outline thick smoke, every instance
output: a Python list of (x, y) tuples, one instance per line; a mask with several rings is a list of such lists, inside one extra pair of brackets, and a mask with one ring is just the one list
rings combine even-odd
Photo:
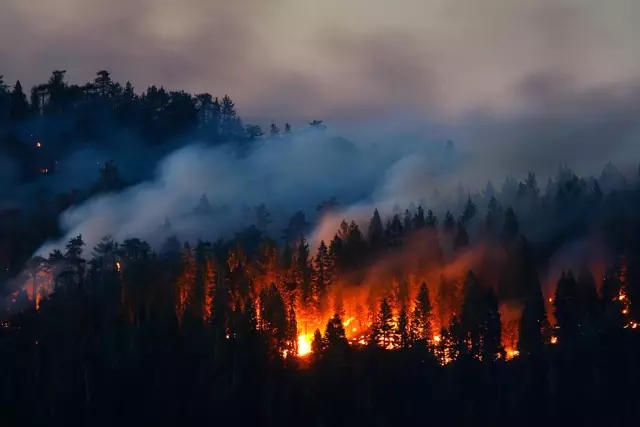
[(368, 117), (407, 105), (420, 112), (459, 113), (473, 107), (499, 106), (502, 112), (514, 109), (521, 100), (511, 89), (528, 76), (542, 72), (566, 74), (580, 89), (635, 78), (640, 70), (640, 57), (637, 52), (639, 4), (636, 0), (506, 0), (396, 1), (393, 5), (383, 0), (327, 0), (320, 2), (293, 0), (184, 0), (121, 0), (107, 5), (99, 0), (69, 0), (30, 2), (21, 0), (4, 0), (0, 17), (0, 56), (5, 80), (12, 83), (19, 78), (25, 87), (45, 80), (53, 69), (67, 69), (69, 80), (82, 82), (92, 78), (97, 70), (107, 67), (117, 81), (131, 80), (140, 90), (152, 84), (195, 92), (230, 93), (242, 108), (245, 120), (305, 121), (320, 117), (330, 121)]
[[(555, 176), (561, 164), (567, 164), (580, 174), (597, 176), (607, 162), (611, 161), (623, 171), (636, 171), (640, 152), (640, 125), (633, 119), (640, 109), (640, 91), (631, 85), (609, 86), (592, 90), (580, 91), (560, 82), (557, 76), (536, 79), (537, 90), (530, 90), (531, 79), (524, 83), (522, 108), (507, 115), (486, 110), (455, 121), (426, 125), (411, 119), (389, 119), (382, 124), (370, 122), (341, 129), (299, 131), (292, 136), (260, 141), (248, 156), (239, 156), (230, 148), (192, 144), (170, 153), (159, 164), (154, 178), (118, 194), (99, 197), (64, 213), (62, 223), (68, 237), (80, 234), (92, 245), (108, 233), (118, 239), (133, 237), (151, 238), (168, 218), (173, 229), (180, 237), (215, 239), (256, 221), (249, 209), (264, 203), (273, 214), (273, 230), (282, 229), (292, 212), (302, 209), (311, 219), (319, 202), (335, 196), (342, 203), (343, 211), (326, 218), (317, 230), (315, 239), (330, 237), (342, 219), (368, 220), (375, 207), (388, 216), (396, 205), (403, 209), (413, 202), (442, 214), (444, 209), (454, 209), (459, 197), (482, 188), (492, 179), (497, 189), (508, 174), (520, 180), (530, 171), (535, 172), (542, 188), (548, 177)], [(205, 219), (191, 214), (202, 195), (206, 195), (215, 213), (214, 218)], [(446, 135), (455, 136), (453, 145), (446, 142)], [(336, 136), (346, 134), (349, 139)]]

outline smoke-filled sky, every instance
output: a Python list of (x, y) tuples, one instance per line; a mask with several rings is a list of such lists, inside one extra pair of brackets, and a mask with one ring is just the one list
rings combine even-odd
[[(156, 181), (144, 183), (117, 196), (93, 200), (63, 216), (63, 227), (71, 233), (91, 233), (94, 240), (109, 232), (120, 238), (159, 227), (165, 218), (184, 215), (185, 197), (195, 200), (206, 192), (213, 205), (251, 205), (266, 201), (291, 212), (337, 193), (349, 195), (348, 199), (393, 202), (417, 201), (444, 184), (482, 187), (491, 178), (498, 184), (507, 174), (539, 173), (540, 181), (566, 162), (580, 174), (595, 173), (609, 160), (622, 167), (637, 167), (640, 151), (640, 52), (638, 48), (640, 4), (637, 0), (366, 0), (195, 0), (0, 0), (0, 72), (10, 84), (18, 78), (27, 86), (46, 80), (53, 69), (66, 69), (69, 82), (80, 83), (93, 79), (98, 69), (109, 69), (117, 81), (131, 80), (139, 92), (152, 84), (193, 92), (228, 93), (236, 100), (240, 115), (249, 122), (291, 121), (297, 130), (306, 119), (325, 119), (336, 132), (356, 141), (356, 151), (345, 154), (334, 140), (314, 144), (303, 135), (274, 148), (256, 150), (250, 159), (238, 160), (217, 149), (192, 146), (169, 155), (160, 164)], [(442, 164), (425, 147), (425, 141), (453, 140), (460, 155), (453, 168)], [(127, 158), (146, 158), (148, 150), (127, 144), (127, 153), (99, 155), (116, 159), (127, 176)], [(73, 163), (93, 165), (93, 153), (74, 153), (65, 173), (77, 181)], [(414, 132), (400, 138), (398, 130)]]
[(67, 69), (69, 81), (80, 82), (91, 80), (98, 69), (109, 69), (116, 80), (131, 80), (140, 91), (151, 83), (188, 91), (232, 94), (246, 117), (270, 121), (365, 116), (398, 106), (422, 113), (457, 113), (484, 106), (511, 107), (522, 98), (521, 83), (535, 74), (563, 75), (579, 88), (623, 81), (639, 76), (640, 2), (633, 0), (449, 0), (234, 0), (3, 0), (0, 5), (0, 71), (10, 83), (19, 78), (28, 86), (46, 79), (53, 69)]

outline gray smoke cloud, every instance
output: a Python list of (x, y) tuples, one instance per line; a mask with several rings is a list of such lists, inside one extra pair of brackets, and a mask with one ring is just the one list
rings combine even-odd
[[(304, 133), (289, 140), (267, 142), (245, 159), (238, 159), (224, 149), (192, 145), (165, 156), (157, 168), (156, 177), (122, 193), (98, 198), (63, 214), (62, 224), (69, 236), (82, 233), (91, 244), (105, 234), (120, 238), (151, 234), (169, 217), (173, 226), (191, 238), (200, 223), (188, 214), (203, 193), (214, 207), (229, 207), (206, 232), (212, 237), (237, 227), (245, 218), (243, 207), (264, 203), (283, 218), (296, 209), (310, 209), (322, 199), (337, 195), (352, 208), (369, 216), (373, 206), (391, 206), (430, 198), (435, 188), (449, 194), (459, 185), (469, 191), (484, 186), (489, 178), (498, 184), (508, 173), (518, 177), (533, 169), (542, 182), (564, 162), (582, 174), (595, 173), (609, 160), (624, 170), (638, 167), (640, 127), (635, 119), (640, 111), (640, 58), (636, 46), (640, 31), (636, 23), (640, 5), (636, 0), (509, 0), (397, 1), (392, 8), (384, 0), (327, 0), (320, 3), (296, 0), (179, 1), (165, 0), (128, 0), (123, 8), (95, 0), (47, 0), (39, 2), (5, 0), (0, 15), (0, 56), (6, 80), (20, 79), (27, 85), (45, 80), (52, 69), (68, 69), (69, 81), (89, 81), (97, 69), (108, 68), (116, 80), (130, 79), (139, 90), (151, 84), (194, 92), (231, 93), (245, 121), (301, 123), (313, 119), (326, 119), (332, 131), (354, 143)], [(73, 154), (66, 163), (70, 179), (84, 174), (84, 166), (107, 156), (116, 158), (127, 175), (127, 156), (108, 151)], [(453, 160), (439, 150), (448, 138), (456, 142)], [(148, 156), (142, 147), (131, 151), (137, 159), (160, 158), (165, 152)]]
[[(312, 240), (331, 237), (342, 218), (365, 221), (376, 207), (389, 214), (396, 203), (404, 208), (411, 202), (425, 202), (427, 208), (448, 209), (458, 187), (475, 192), (492, 179), (498, 188), (508, 174), (521, 179), (530, 171), (536, 172), (542, 187), (548, 177), (555, 176), (560, 164), (567, 164), (580, 174), (598, 174), (606, 162), (612, 162), (622, 171), (637, 171), (640, 154), (640, 124), (635, 119), (640, 111), (640, 85), (618, 84), (586, 91), (574, 89), (560, 76), (540, 76), (522, 83), (522, 107), (507, 115), (487, 109), (468, 115), (460, 120), (427, 125), (406, 117), (376, 123), (368, 122), (328, 131), (300, 131), (291, 137), (261, 141), (249, 156), (239, 158), (227, 147), (210, 147), (194, 144), (171, 153), (161, 161), (154, 180), (147, 181), (118, 194), (100, 197), (68, 211), (62, 217), (63, 228), (68, 232), (67, 239), (81, 233), (91, 245), (107, 234), (119, 240), (130, 237), (150, 238), (168, 219), (179, 236), (189, 239), (222, 237), (256, 219), (245, 209), (264, 203), (274, 213), (275, 227), (281, 230), (289, 215), (300, 208), (311, 214), (319, 202), (334, 196), (345, 204), (343, 212), (321, 223)], [(193, 216), (191, 212), (204, 193), (214, 208), (221, 208), (212, 223)], [(445, 135), (454, 135), (455, 145), (452, 151), (445, 148)], [(435, 190), (448, 197), (432, 198)], [(347, 140), (336, 135), (349, 135)]]
[(581, 89), (626, 80), (638, 75), (640, 64), (636, 43), (640, 35), (636, 20), (640, 13), (640, 3), (634, 0), (484, 0), (398, 0), (392, 6), (385, 0), (272, 0), (267, 2), (260, 0), (115, 0), (107, 4), (99, 0), (5, 0), (0, 7), (0, 56), (6, 81), (21, 79), (26, 86), (45, 80), (53, 69), (67, 69), (70, 81), (87, 81), (98, 69), (109, 68), (116, 80), (130, 80), (140, 89), (152, 84), (195, 92), (230, 93), (243, 109), (246, 119), (304, 121), (320, 117), (329, 120), (361, 118), (407, 105), (423, 114), (456, 114), (487, 105), (511, 110), (520, 101), (513, 88), (530, 75), (541, 73), (566, 74)]

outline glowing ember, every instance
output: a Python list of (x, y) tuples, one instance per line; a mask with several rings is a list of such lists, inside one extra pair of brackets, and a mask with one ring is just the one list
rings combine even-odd
[(434, 342), (439, 343), (441, 341), (441, 337), (439, 335), (435, 335), (433, 338)]
[(556, 344), (558, 342), (558, 338), (554, 336), (555, 337), (551, 337), (551, 339), (550, 343), (552, 344)]
[(506, 352), (506, 356), (508, 360), (518, 356), (520, 351), (512, 349), (507, 349)]
[(116, 267), (118, 272), (122, 271), (121, 270), (121, 266), (120, 262), (116, 262)]

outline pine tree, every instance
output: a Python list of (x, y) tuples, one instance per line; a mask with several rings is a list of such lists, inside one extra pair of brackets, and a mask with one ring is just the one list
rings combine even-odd
[[(436, 229), (438, 224), (438, 220), (436, 216), (434, 214), (432, 210), (428, 210), (426, 219), (425, 220), (425, 226), (428, 228), (432, 229)], [(450, 219), (453, 219), (452, 215)]]
[(453, 360), (469, 355), (470, 352), (468, 344), (468, 335), (459, 320), (457, 316), (453, 316), (450, 322), (449, 330), (448, 345), (450, 349), (449, 353), (449, 357)]
[(334, 279), (334, 274), (328, 248), (323, 239), (318, 246), (315, 262), (314, 288), (317, 293), (318, 312), (321, 316), (329, 310), (329, 291)]
[(213, 300), (215, 292), (216, 277), (213, 258), (210, 252), (212, 247), (208, 243), (200, 242), (196, 250), (196, 263), (197, 267), (196, 278), (196, 292), (193, 293), (194, 300), (192, 304), (196, 309), (196, 315), (201, 317), (208, 322), (212, 319), (213, 311)]
[(453, 344), (450, 333), (446, 327), (441, 327), (439, 334), (436, 338), (434, 352), (437, 358), (440, 360), (441, 364), (448, 363), (452, 359), (457, 358), (453, 352), (454, 351)]
[(571, 343), (580, 335), (580, 328), (579, 324), (580, 318), (579, 299), (577, 285), (573, 275), (570, 270), (567, 274), (563, 271), (557, 285), (554, 301), (554, 313), (559, 329), (559, 339), (561, 343)]
[(406, 307), (403, 306), (399, 314), (395, 335), (398, 337), (398, 346), (404, 349), (408, 348), (412, 345), (414, 341), (412, 336), (409, 323), (409, 319)]
[(413, 227), (412, 228), (413, 224), (411, 212), (407, 209), (406, 209), (404, 214), (403, 227), (405, 231), (405, 233), (409, 233)]
[(30, 96), (30, 112), (35, 115), (40, 115), (42, 112), (42, 106), (41, 97), (42, 97), (41, 93), (42, 91), (40, 87), (35, 86), (31, 89)]
[(504, 359), (506, 354), (501, 341), (501, 320), (499, 310), (498, 302), (492, 288), (488, 288), (485, 292), (484, 305), (484, 319), (482, 331), (482, 359), (486, 361), (493, 361), (497, 359)]
[(326, 350), (330, 352), (345, 348), (348, 344), (346, 336), (346, 332), (340, 315), (337, 312), (329, 321), (326, 326), (324, 337), (324, 346)]
[(526, 300), (520, 320), (519, 327), (518, 342), (517, 346), (520, 353), (524, 355), (526, 354), (537, 355), (543, 351), (546, 338), (549, 328), (544, 305), (544, 301), (541, 292), (538, 297), (533, 297)]
[(396, 341), (395, 336), (395, 328), (392, 310), (386, 297), (381, 300), (377, 318), (375, 321), (375, 326), (373, 327), (370, 341), (376, 345), (386, 349), (394, 346)]
[(443, 225), (445, 232), (452, 233), (455, 227), (455, 220), (451, 212), (447, 211), (445, 215), (445, 217)]
[(343, 241), (337, 233), (331, 241), (329, 247), (329, 257), (334, 275), (335, 280), (343, 272), (344, 266), (344, 254), (344, 245)]
[(69, 291), (73, 290), (74, 291), (81, 289), (84, 283), (86, 268), (86, 261), (82, 258), (83, 248), (85, 244), (80, 234), (68, 241), (65, 247), (64, 260), (64, 271), (59, 275), (65, 284), (65, 289)]
[(286, 334), (286, 347), (288, 355), (297, 356), (298, 354), (298, 330), (296, 316), (295, 311), (293, 305), (290, 305), (289, 310), (287, 315)]
[(12, 121), (17, 122), (25, 119), (29, 114), (29, 104), (26, 96), (21, 85), (20, 81), (17, 81), (10, 95), (10, 109), (9, 116)]
[(416, 230), (418, 230), (422, 229), (426, 227), (426, 222), (424, 208), (423, 210), (422, 206), (418, 206), (414, 215), (412, 219), (412, 228)]
[(485, 307), (485, 293), (473, 272), (469, 271), (466, 278), (464, 288), (464, 296), (461, 314), (460, 323), (461, 329), (469, 343), (469, 352), (472, 357), (481, 358), (482, 340), (486, 318), (485, 315), (486, 312)]
[(605, 275), (601, 288), (600, 305), (601, 318), (603, 327), (607, 332), (614, 331), (618, 331), (624, 327), (625, 321), (623, 311), (624, 309), (626, 296), (623, 292), (623, 284), (617, 271), (613, 269), (609, 269)]
[(367, 246), (363, 236), (357, 224), (353, 221), (351, 221), (348, 227), (347, 234), (343, 249), (344, 260), (348, 269), (357, 269), (363, 267), (365, 259)]
[(384, 229), (381, 218), (377, 209), (375, 209), (372, 217), (369, 224), (367, 236), (369, 244), (373, 251), (375, 252), (379, 251), (384, 241)]
[(475, 216), (477, 211), (476, 206), (472, 200), (470, 195), (469, 195), (464, 209), (460, 219), (461, 224), (468, 224)]
[(192, 301), (197, 273), (197, 269), (194, 254), (188, 242), (185, 242), (182, 253), (182, 270), (177, 285), (177, 293), (178, 297), (175, 308), (177, 317), (179, 322), (182, 322), (188, 308), (191, 309), (188, 302)]
[(492, 196), (489, 202), (486, 216), (484, 225), (485, 231), (488, 235), (493, 237), (497, 236), (501, 228), (504, 215), (501, 207), (495, 197)]
[(273, 358), (280, 358), (290, 346), (287, 339), (291, 336), (291, 331), (288, 327), (288, 314), (284, 300), (276, 285), (272, 284), (269, 288), (262, 291), (260, 297), (260, 318), (262, 322), (262, 328), (266, 335), (271, 354)]
[(393, 216), (392, 220), (388, 222), (385, 232), (387, 243), (389, 247), (398, 247), (402, 245), (402, 238), (404, 234), (404, 228), (398, 214)]
[(515, 300), (519, 301), (528, 299), (533, 297), (537, 299), (541, 291), (540, 283), (538, 279), (535, 262), (534, 262), (532, 250), (527, 240), (524, 236), (518, 236), (514, 242), (507, 249), (507, 257), (499, 277), (498, 284), (498, 292), (500, 299), (508, 301)]
[(311, 345), (312, 357), (312, 361), (316, 364), (320, 359), (322, 355), (326, 350), (325, 347), (325, 343), (321, 333), (319, 329), (316, 329), (314, 333), (313, 338)]
[(252, 141), (261, 137), (265, 135), (260, 125), (246, 125), (245, 128), (245, 133), (247, 137), (250, 141)]
[(582, 268), (577, 279), (577, 284), (578, 292), (581, 304), (580, 322), (585, 328), (595, 332), (600, 319), (599, 296), (598, 298), (597, 288), (594, 277), (588, 269)]
[(429, 295), (429, 291), (427, 285), (423, 282), (421, 285), (415, 300), (414, 309), (412, 320), (412, 329), (416, 340), (423, 340), (429, 344), (431, 340), (432, 318), (432, 308)]
[(313, 276), (313, 268), (310, 259), (308, 243), (303, 235), (300, 235), (294, 260), (293, 273), (294, 271), (294, 279), (300, 292), (301, 303), (304, 310), (312, 309), (317, 305), (315, 293), (312, 280)]
[(223, 137), (225, 140), (229, 140), (233, 138), (236, 114), (235, 104), (233, 100), (227, 95), (222, 98), (221, 107), (222, 131)]
[(282, 251), (282, 259), (281, 264), (282, 268), (285, 273), (285, 276), (289, 274), (293, 267), (293, 263), (294, 259), (293, 251), (290, 245), (286, 241)]

